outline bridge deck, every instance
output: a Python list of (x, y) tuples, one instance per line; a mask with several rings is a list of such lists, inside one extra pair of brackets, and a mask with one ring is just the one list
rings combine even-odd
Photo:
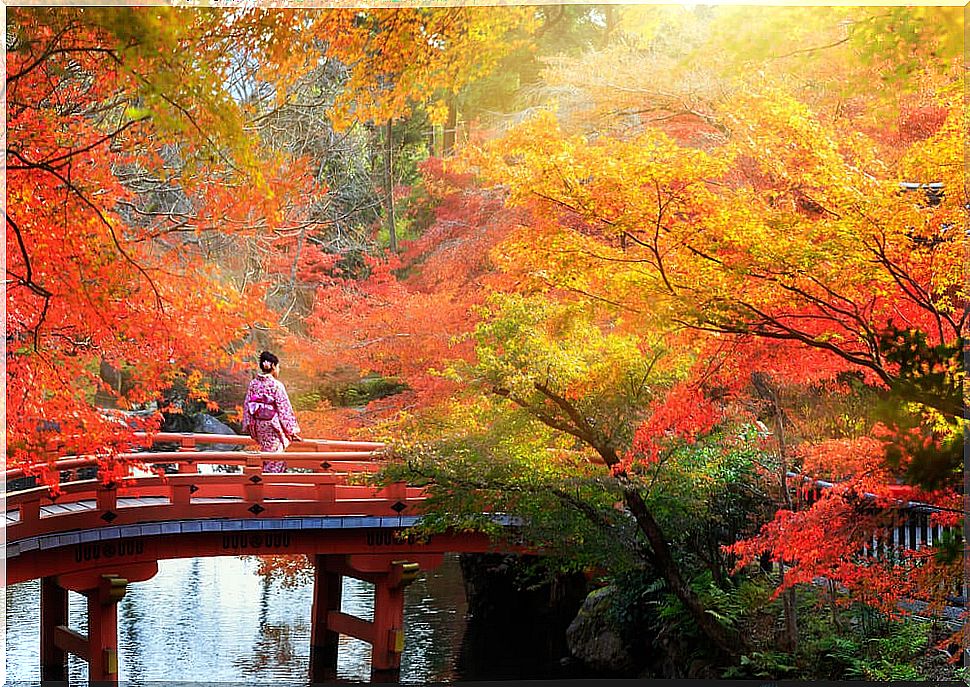
[[(402, 532), (419, 521), (424, 499), (423, 489), (400, 483), (385, 485), (360, 483), (360, 473), (373, 473), (381, 467), (379, 445), (369, 442), (305, 441), (283, 455), (244, 451), (201, 451), (200, 447), (211, 444), (245, 445), (249, 438), (214, 435), (156, 435), (155, 440), (178, 443), (180, 450), (160, 452), (145, 451), (117, 456), (130, 465), (129, 476), (111, 484), (98, 479), (77, 479), (80, 470), (99, 465), (93, 457), (70, 457), (58, 460), (49, 468), (67, 475), (55, 494), (44, 485), (7, 493), (7, 585), (37, 577), (91, 575), (102, 569), (126, 569), (166, 558), (263, 553), (299, 553), (330, 556), (355, 555), (416, 558), (439, 557), (446, 551), (492, 551), (493, 543), (484, 535), (458, 533), (418, 542)], [(284, 459), (293, 472), (263, 473), (263, 461)], [(7, 470), (7, 480), (24, 477), (23, 470)], [(514, 524), (513, 519), (499, 515), (493, 519), (499, 524)], [(239, 465), (235, 473), (214, 468), (219, 465)]]

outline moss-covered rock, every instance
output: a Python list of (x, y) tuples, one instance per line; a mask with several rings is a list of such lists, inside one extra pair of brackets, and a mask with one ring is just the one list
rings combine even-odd
[(624, 640), (620, 631), (613, 622), (613, 604), (617, 603), (618, 595), (614, 587), (607, 586), (593, 591), (587, 596), (575, 618), (566, 630), (566, 638), (569, 649), (573, 656), (579, 659), (589, 668), (597, 673), (611, 675), (633, 676), (638, 672), (639, 662)]

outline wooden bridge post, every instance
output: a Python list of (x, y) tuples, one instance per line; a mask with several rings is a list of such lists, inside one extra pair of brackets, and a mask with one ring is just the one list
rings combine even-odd
[[(42, 583), (41, 661), (43, 674), (46, 665), (49, 674), (56, 675), (58, 665), (63, 672), (63, 658), (68, 652), (87, 661), (89, 668), (89, 683), (118, 683), (118, 621), (117, 604), (125, 596), (129, 582), (148, 580), (158, 572), (157, 561), (126, 565), (123, 569), (114, 568), (110, 573), (95, 569), (61, 575), (49, 580), (46, 586)], [(86, 636), (67, 627), (67, 589), (84, 594), (87, 599), (88, 621), (88, 632)]]
[(68, 591), (58, 585), (54, 577), (42, 577), (40, 584), (40, 667), (41, 681), (66, 681), (66, 652), (55, 642), (56, 627), (68, 625)]
[[(194, 452), (197, 450), (195, 436), (184, 434), (179, 443), (179, 452)], [(180, 459), (177, 467), (179, 474), (198, 473), (198, 465), (193, 461), (186, 461), (186, 459)]]
[[(363, 554), (359, 555), (317, 555), (316, 560), (316, 583), (313, 612), (313, 627), (311, 637), (311, 669), (313, 682), (332, 680), (334, 676), (319, 672), (325, 667), (336, 670), (336, 645), (338, 633), (361, 639), (371, 644), (371, 682), (397, 682), (404, 645), (404, 588), (414, 580), (422, 567), (421, 563), (395, 559), (385, 554), (375, 555)], [(337, 588), (343, 575), (373, 583), (375, 588), (373, 621), (367, 621), (339, 611), (339, 595), (330, 594), (330, 590)], [(429, 568), (441, 563), (441, 554), (420, 557)], [(318, 657), (317, 669), (315, 673), (314, 657)]]
[(126, 593), (128, 580), (106, 573), (97, 589), (85, 591), (88, 602), (88, 646), (89, 682), (118, 682), (118, 639), (117, 604)]
[(99, 484), (97, 488), (96, 495), (97, 510), (104, 512), (117, 510), (117, 490), (115, 484)]
[(336, 677), (339, 634), (329, 627), (328, 616), (331, 611), (340, 612), (342, 589), (342, 575), (328, 570), (326, 565), (327, 555), (316, 555), (311, 620), (310, 663), (310, 682), (332, 682)]
[(372, 656), (371, 664), (372, 672), (372, 680), (381, 681), (385, 677), (394, 677), (387, 672), (399, 673), (400, 662), (404, 647), (404, 588), (414, 580), (419, 570), (419, 564), (402, 561), (392, 561), (389, 572), (381, 575), (375, 584), (375, 593)]
[(264, 499), (264, 491), (262, 482), (263, 466), (263, 461), (260, 452), (249, 452), (246, 456), (246, 464), (243, 469), (244, 476), (248, 477), (248, 483), (244, 484), (243, 489), (244, 498), (247, 503), (261, 504)]
[(400, 661), (404, 646), (403, 618), (404, 614), (404, 601), (403, 586), (392, 587), (386, 578), (375, 584), (374, 627), (371, 665), (372, 673), (391, 671), (397, 672), (400, 668)]

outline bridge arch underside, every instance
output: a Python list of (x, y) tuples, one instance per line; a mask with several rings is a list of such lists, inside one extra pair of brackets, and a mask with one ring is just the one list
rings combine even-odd
[(458, 533), (438, 534), (423, 540), (408, 534), (408, 528), (417, 522), (417, 517), (339, 516), (341, 517), (190, 520), (127, 525), (40, 536), (7, 543), (7, 585), (45, 577), (60, 577), (74, 588), (84, 588), (85, 577), (94, 582), (107, 572), (125, 577), (125, 570), (131, 570), (130, 583), (149, 579), (158, 560), (219, 556), (304, 554), (312, 556), (351, 556), (355, 569), (364, 572), (380, 572), (392, 560), (407, 560), (425, 569), (437, 567), (444, 553), (485, 552), (499, 550), (487, 536), (479, 533)]

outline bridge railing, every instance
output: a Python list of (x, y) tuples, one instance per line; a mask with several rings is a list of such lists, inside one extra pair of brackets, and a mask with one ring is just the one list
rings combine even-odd
[[(381, 443), (313, 439), (295, 443), (284, 454), (253, 451), (198, 451), (203, 444), (253, 445), (251, 438), (225, 435), (154, 434), (138, 437), (146, 448), (162, 443), (177, 443), (179, 451), (143, 451), (119, 454), (114, 458), (130, 464), (129, 474), (113, 483), (98, 479), (63, 479), (56, 491), (41, 485), (6, 493), (8, 541), (15, 541), (34, 536), (114, 525), (188, 519), (319, 516), (372, 516), (393, 517), (413, 513), (424, 500), (422, 489), (399, 483), (382, 486), (353, 483), (352, 475), (372, 473), (380, 469)], [(79, 470), (100, 465), (95, 456), (63, 457), (49, 468), (76, 475)], [(264, 473), (263, 462), (285, 460), (288, 472)], [(241, 472), (198, 472), (201, 465), (241, 467)], [(23, 469), (6, 470), (7, 481), (26, 475)], [(166, 474), (157, 467), (176, 465), (178, 472)]]
[[(198, 446), (208, 444), (239, 445), (255, 445), (254, 439), (244, 435), (197, 434), (191, 433), (170, 433), (162, 432), (151, 434), (140, 432), (135, 434), (137, 445), (150, 446), (151, 444), (174, 443), (178, 445), (180, 449), (193, 450)], [(360, 451), (378, 451), (386, 446), (380, 442), (355, 441), (324, 439), (305, 439), (290, 444), (288, 451), (298, 450), (319, 451), (343, 450)]]
[[(873, 513), (883, 511), (884, 521), (873, 526), (868, 533), (868, 537), (856, 554), (863, 558), (897, 563), (901, 563), (908, 552), (922, 551), (939, 544), (950, 537), (962, 544), (962, 530), (960, 526), (946, 525), (934, 521), (933, 515), (946, 510), (933, 504), (911, 501), (903, 496), (908, 492), (908, 487), (891, 485), (888, 491), (896, 496), (890, 504), (881, 507), (871, 506)], [(804, 505), (809, 506), (820, 499), (825, 491), (834, 487), (835, 483), (788, 471), (787, 475), (794, 495), (799, 494)], [(966, 607), (967, 600), (963, 595), (962, 580), (952, 580), (950, 589), (945, 590), (948, 604), (954, 607)], [(866, 493), (861, 495), (862, 499), (875, 505), (879, 500), (875, 494)], [(916, 601), (928, 601), (930, 597), (929, 590), (923, 598), (917, 596)]]
[[(127, 462), (134, 466), (140, 465), (151, 466), (174, 465), (183, 473), (195, 473), (200, 465), (257, 467), (261, 469), (263, 461), (285, 461), (289, 468), (295, 468), (346, 473), (376, 471), (379, 467), (379, 454), (372, 451), (321, 451), (274, 453), (251, 451), (186, 451), (182, 452), (144, 452), (116, 454), (115, 460)], [(72, 474), (81, 469), (100, 466), (99, 458), (92, 456), (66, 457), (47, 464), (48, 469), (68, 474), (67, 482), (75, 481)], [(28, 476), (25, 467), (6, 470), (6, 477), (8, 481)]]
[[(210, 445), (247, 447), (256, 445), (251, 437), (238, 435), (175, 433), (140, 433), (135, 433), (130, 449), (145, 448), (136, 452), (116, 454), (116, 459), (136, 463), (163, 465), (177, 465), (180, 471), (193, 472), (193, 467), (204, 464), (217, 465), (246, 465), (247, 456), (256, 452), (207, 450), (199, 451), (200, 447)], [(297, 468), (314, 468), (316, 463), (343, 461), (346, 466), (356, 471), (369, 469), (363, 464), (380, 459), (385, 444), (377, 442), (322, 439), (305, 439), (290, 444), (283, 459), (290, 465)], [(99, 461), (94, 456), (67, 456), (46, 464), (47, 469), (67, 473), (67, 481), (74, 481), (78, 469), (97, 466)], [(5, 471), (6, 483), (29, 476), (25, 468), (12, 468)], [(175, 444), (178, 450), (153, 452), (147, 449), (159, 444)], [(280, 453), (263, 454), (263, 460), (272, 461), (281, 459)], [(352, 465), (346, 461), (357, 461), (361, 465)], [(182, 453), (192, 453), (191, 457), (185, 457)]]

